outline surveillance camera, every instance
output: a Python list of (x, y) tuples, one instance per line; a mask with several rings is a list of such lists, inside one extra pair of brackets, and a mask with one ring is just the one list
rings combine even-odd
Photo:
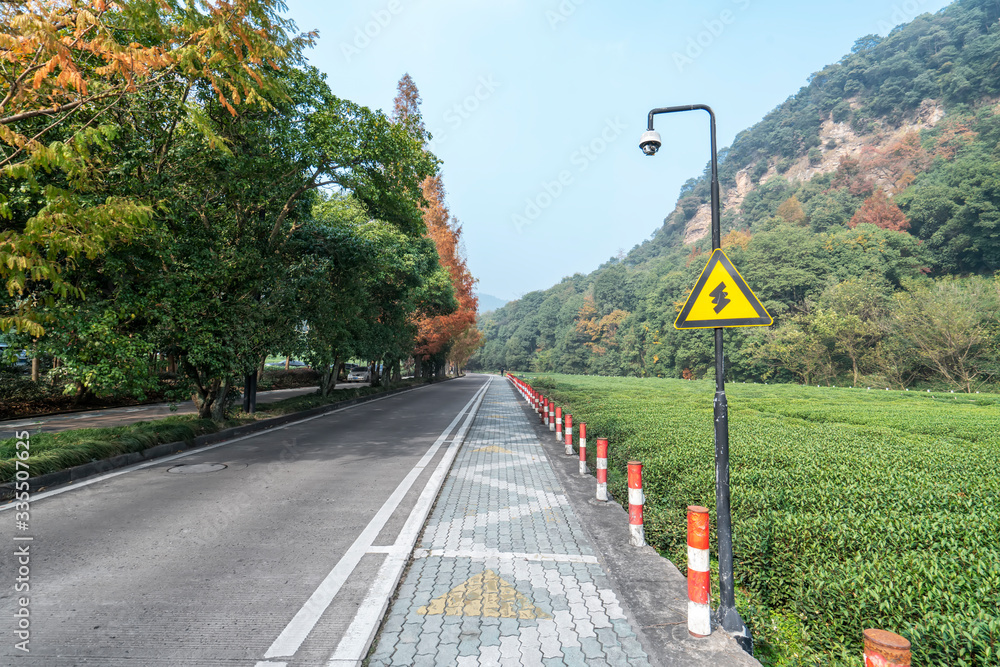
[(662, 143), (659, 133), (653, 130), (648, 130), (642, 134), (640, 141), (640, 147), (644, 154), (651, 156), (656, 154)]

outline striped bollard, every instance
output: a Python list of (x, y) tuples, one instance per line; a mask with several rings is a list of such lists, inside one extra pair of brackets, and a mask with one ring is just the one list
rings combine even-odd
[(598, 438), (596, 446), (596, 472), (597, 478), (596, 499), (599, 501), (607, 501), (607, 463), (608, 441), (606, 438)]
[(555, 412), (555, 430), (557, 442), (562, 441), (563, 437), (563, 413), (561, 407), (556, 407)]
[(579, 450), (579, 475), (587, 475), (586, 462), (586, 423), (580, 423)]
[(542, 410), (543, 408), (542, 420), (545, 426), (549, 426), (549, 401), (547, 398), (543, 399)]
[(709, 509), (699, 506), (689, 506), (687, 510), (688, 526), (688, 628), (691, 635), (697, 637), (705, 637), (711, 635), (710, 586), (709, 536)]
[(644, 495), (642, 491), (642, 463), (637, 461), (629, 461), (627, 478), (628, 488), (629, 514), (630, 545), (638, 547), (645, 546), (643, 519), (643, 513)]
[(573, 455), (573, 445), (572, 441), (573, 431), (572, 415), (567, 414), (565, 420), (566, 420), (565, 437), (565, 451), (566, 455)]
[(907, 639), (889, 631), (874, 629), (865, 629), (863, 633), (864, 641), (864, 667), (909, 667), (911, 663), (911, 644)]
[(555, 403), (550, 401), (548, 411), (548, 423), (550, 432), (555, 430)]

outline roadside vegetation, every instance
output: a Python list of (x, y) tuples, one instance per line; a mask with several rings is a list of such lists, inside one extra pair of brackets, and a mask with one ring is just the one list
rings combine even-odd
[[(983, 667), (1000, 663), (1000, 532), (1000, 400), (996, 396), (739, 383), (726, 385), (730, 408), (731, 482), (737, 604), (754, 633), (756, 657), (770, 666), (861, 666), (862, 630), (872, 627), (894, 631), (913, 642), (914, 664)], [(616, 499), (626, 500), (626, 465), (628, 460), (642, 460), (647, 540), (683, 571), (686, 567), (686, 506), (700, 504), (714, 511), (713, 382), (548, 375), (522, 376), (587, 425), (588, 438), (609, 437), (609, 489)]]
[(317, 34), (297, 31), (278, 0), (182, 3), (170, 0), (82, 3), (31, 2), (0, 3), (0, 50), (7, 93), (0, 103), (0, 337), (9, 365), (25, 349), (33, 380), (73, 396), (77, 403), (107, 399), (194, 398), (200, 417), (223, 421), (233, 394), (261, 374), (268, 355), (298, 357), (318, 373), (319, 392), (328, 393), (343, 360), (360, 358), (382, 370), (373, 383), (393, 383), (408, 362), (417, 376), (443, 374), (446, 365), (462, 366), (476, 346), (474, 282), (459, 251), (461, 227), (448, 213), (437, 157), (428, 150), (416, 86), (407, 74), (400, 79), (395, 107), (390, 115), (340, 98), (304, 56)]

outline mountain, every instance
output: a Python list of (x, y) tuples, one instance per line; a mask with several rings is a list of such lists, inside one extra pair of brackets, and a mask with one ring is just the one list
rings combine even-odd
[(479, 302), (478, 311), (483, 313), (501, 308), (507, 303), (507, 301), (489, 294), (480, 293), (477, 296)]
[[(1000, 4), (993, 0), (959, 0), (935, 14), (924, 14), (882, 36), (862, 36), (846, 56), (810, 76), (806, 85), (719, 152), (723, 248), (776, 320), (770, 329), (731, 329), (725, 334), (729, 379), (889, 384), (942, 383), (969, 390), (990, 376), (998, 327), (985, 315), (997, 300), (997, 282), (986, 278), (1000, 270), (1000, 36)], [(703, 377), (714, 373), (711, 332), (677, 332), (672, 324), (711, 251), (708, 169), (683, 185), (676, 206), (651, 239), (586, 275), (578, 274), (479, 317), (486, 344), (472, 363), (487, 367), (638, 376)], [(971, 365), (962, 369), (958, 339), (928, 307), (940, 302), (953, 322), (962, 318)], [(929, 341), (913, 331), (932, 331)]]

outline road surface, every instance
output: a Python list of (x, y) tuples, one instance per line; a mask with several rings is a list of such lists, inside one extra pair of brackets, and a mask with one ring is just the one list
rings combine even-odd
[[(1, 664), (52, 667), (83, 665), (151, 667), (237, 665), (272, 667), (326, 665), (369, 590), (383, 561), (401, 548), (396, 538), (424, 524), (417, 510), (430, 510), (450, 442), (466, 429), (488, 377), (472, 376), (424, 387), (223, 444), (112, 473), (98, 480), (34, 495), (26, 518), (9, 506), (0, 507), (0, 534), (7, 557), (0, 559)], [(28, 654), (17, 647), (19, 624), (28, 626)]]

